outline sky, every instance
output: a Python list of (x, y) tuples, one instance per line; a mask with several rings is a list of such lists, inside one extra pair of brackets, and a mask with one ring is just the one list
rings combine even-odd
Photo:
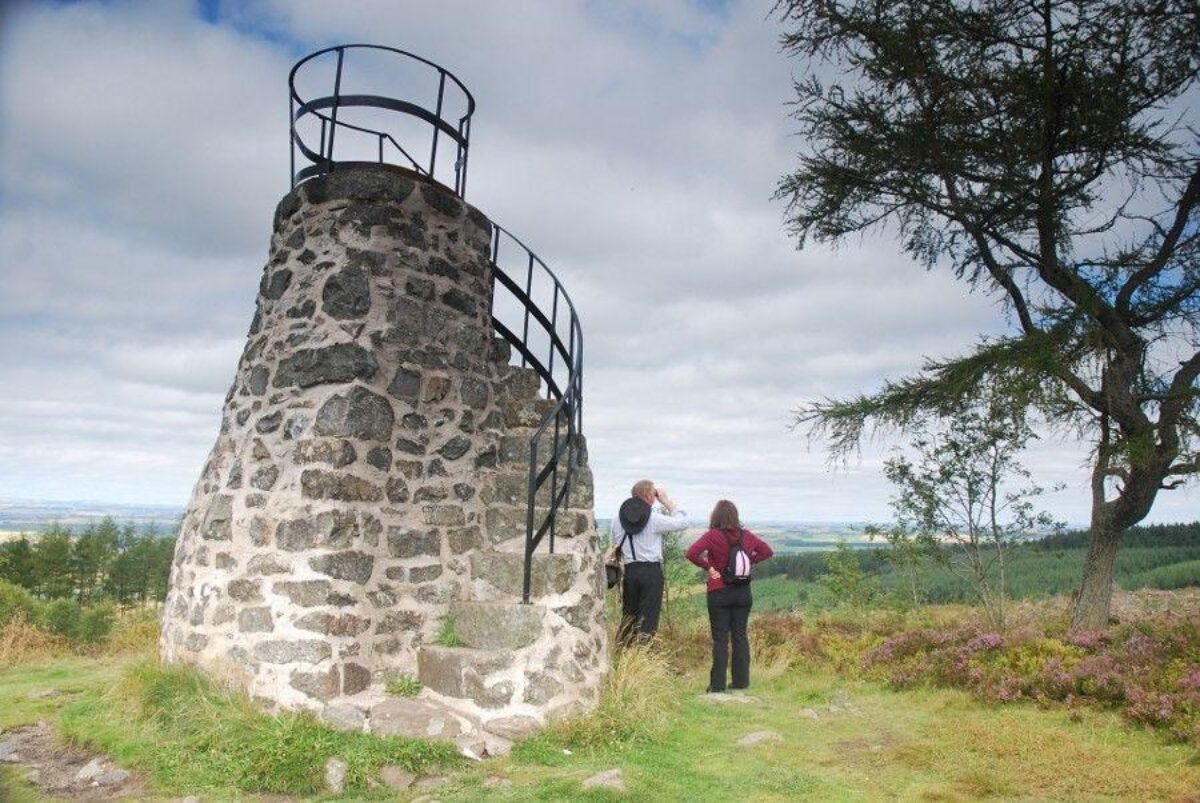
[[(747, 521), (882, 522), (891, 515), (882, 462), (904, 437), (885, 432), (846, 463), (831, 465), (825, 445), (790, 427), (795, 407), (825, 397), (865, 392), (1009, 327), (998, 300), (912, 262), (889, 232), (799, 251), (783, 231), (784, 204), (771, 198), (799, 148), (786, 103), (809, 65), (782, 55), (772, 0), (537, 0), (408, 2), (392, 0), (113, 0), (106, 2), (5, 2), (0, 8), (0, 497), (185, 505), (213, 442), (253, 310), (275, 205), (288, 190), (287, 76), (293, 62), (319, 48), (352, 41), (385, 44), (426, 56), (457, 75), (475, 96), (467, 200), (524, 241), (559, 275), (580, 313), (586, 345), (584, 426), (596, 485), (597, 517), (609, 517), (637, 479), (653, 478), (692, 516), (702, 519), (720, 497), (735, 500)], [(1046, 436), (1024, 455), (1039, 484), (1066, 486), (1043, 499), (1047, 510), (1070, 524), (1088, 521), (1087, 445)], [(1193, 520), (1200, 510), (1196, 485), (1161, 495), (1148, 521)]]

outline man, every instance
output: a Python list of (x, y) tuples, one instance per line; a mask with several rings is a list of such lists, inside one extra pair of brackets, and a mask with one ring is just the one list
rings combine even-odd
[[(686, 512), (677, 509), (664, 490), (656, 488), (651, 480), (641, 480), (633, 485), (630, 498), (621, 505), (618, 515), (611, 523), (612, 543), (621, 545), (624, 566), (623, 593), (623, 615), (617, 638), (627, 646), (637, 636), (648, 639), (656, 632), (662, 605), (664, 586), (662, 533), (686, 529)], [(652, 509), (656, 501), (660, 503), (665, 513)]]

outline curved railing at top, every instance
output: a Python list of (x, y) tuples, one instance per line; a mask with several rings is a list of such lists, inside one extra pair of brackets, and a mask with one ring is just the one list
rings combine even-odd
[(549, 538), (549, 552), (553, 553), (556, 526), (561, 513), (569, 508), (574, 472), (581, 455), (583, 351), (582, 329), (573, 303), (554, 272), (510, 232), (493, 223), (491, 312), (494, 329), (518, 352), (522, 366), (532, 368), (541, 380), (547, 399), (556, 402), (546, 410), (529, 441), (530, 451), (527, 492), (526, 531), (522, 601), (530, 602), (533, 555), (544, 539)]
[[(452, 189), (460, 198), (465, 196), (471, 118), (476, 102), (459, 79), (437, 64), (403, 50), (378, 45), (348, 44), (316, 51), (295, 64), (289, 76), (291, 163), (292, 186), (342, 165), (365, 162), (387, 163), (392, 151), (400, 155), (411, 169)], [(406, 59), (398, 65), (418, 70), (418, 78), (428, 75), (431, 104), (426, 105), (368, 91), (375, 76), (370, 70), (370, 55)], [(439, 162), (439, 146), (447, 141), (453, 149), (453, 159), (444, 147)], [(406, 96), (415, 97), (416, 83), (406, 87)], [(316, 96), (308, 97), (308, 86), (318, 87)], [(297, 169), (297, 154), (308, 164)], [(351, 74), (351, 60), (360, 68)], [(415, 155), (419, 147), (429, 153)]]
[[(440, 66), (404, 50), (368, 44), (347, 44), (320, 50), (298, 61), (289, 74), (291, 162), (291, 186), (341, 167), (371, 163), (389, 164), (388, 157), (397, 152), (412, 170), (452, 189), (460, 198), (465, 196), (467, 160), (474, 99), (459, 79)], [(535, 370), (549, 404), (530, 438), (523, 594), (523, 602), (530, 602), (532, 558), (539, 545), (548, 537), (550, 553), (554, 551), (555, 529), (561, 513), (569, 508), (574, 472), (582, 456), (582, 329), (573, 303), (555, 274), (515, 236), (494, 224), (491, 252), (492, 283), (491, 312), (494, 329), (514, 348), (523, 366)], [(404, 59), (398, 63), (428, 78), (432, 102), (427, 105), (367, 91), (372, 79), (381, 79), (370, 71), (370, 56)], [(452, 161), (444, 148), (439, 155), (439, 144), (447, 139), (454, 148)], [(418, 81), (406, 86), (406, 97), (416, 97)], [(428, 161), (413, 155), (417, 148), (428, 149)], [(297, 169), (297, 154), (308, 164)], [(350, 60), (356, 64), (353, 77), (348, 69)], [(321, 86), (312, 96), (304, 90)]]

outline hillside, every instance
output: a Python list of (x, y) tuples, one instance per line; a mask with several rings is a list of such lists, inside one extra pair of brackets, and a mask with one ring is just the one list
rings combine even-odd
[[(942, 655), (933, 647), (928, 666), (973, 649), (968, 666), (985, 673), (1031, 672), (1069, 658), (1083, 690), (1104, 664), (1109, 675), (1139, 672), (1128, 629), (1115, 631), (1110, 646), (1079, 646), (1028, 631), (1059, 627), (1051, 605), (1024, 608), (1012, 640), (976, 648), (970, 610), (929, 607), (907, 621), (878, 615), (807, 622), (799, 618), (757, 615), (752, 619), (755, 660), (750, 691), (744, 694), (705, 695), (706, 641), (701, 619), (679, 617), (661, 632), (658, 650), (632, 652), (616, 664), (599, 711), (561, 723), (518, 745), (509, 757), (467, 762), (432, 744), (334, 732), (303, 716), (268, 717), (189, 672), (159, 669), (153, 659), (153, 630), (126, 633), (90, 659), (47, 651), (0, 670), (0, 730), (0, 798), (8, 800), (75, 799), (103, 791), (71, 779), (95, 760), (126, 794), (180, 798), (278, 800), (280, 795), (302, 798), (473, 801), (796, 799), (881, 800), (904, 799), (1189, 800), (1200, 785), (1196, 735), (1174, 734), (1132, 703), (1120, 704), (1082, 693), (1077, 700), (1005, 698), (979, 687), (952, 688), (934, 678), (903, 681), (894, 673), (911, 671), (898, 647), (924, 632), (952, 650)], [(1137, 656), (1165, 649), (1196, 650), (1196, 640), (1180, 641), (1179, 620), (1148, 614), (1142, 597), (1122, 601), (1129, 616), (1144, 617)], [(338, 756), (348, 764), (343, 795), (326, 792), (326, 762)], [(66, 785), (51, 791), (26, 780), (35, 763), (43, 785), (51, 777)], [(11, 743), (35, 746), (30, 754), (13, 758)], [(35, 721), (47, 722), (37, 744)], [(53, 739), (67, 740), (69, 749), (54, 748)]]

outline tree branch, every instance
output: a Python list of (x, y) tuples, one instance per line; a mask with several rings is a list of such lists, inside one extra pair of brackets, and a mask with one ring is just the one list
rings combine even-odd
[(1130, 309), (1133, 297), (1136, 291), (1162, 272), (1169, 263), (1180, 238), (1186, 229), (1193, 212), (1200, 203), (1200, 164), (1199, 162), (1177, 204), (1173, 224), (1165, 233), (1154, 257), (1128, 279), (1119, 292), (1116, 301), (1117, 309), (1126, 320), (1131, 320)]

